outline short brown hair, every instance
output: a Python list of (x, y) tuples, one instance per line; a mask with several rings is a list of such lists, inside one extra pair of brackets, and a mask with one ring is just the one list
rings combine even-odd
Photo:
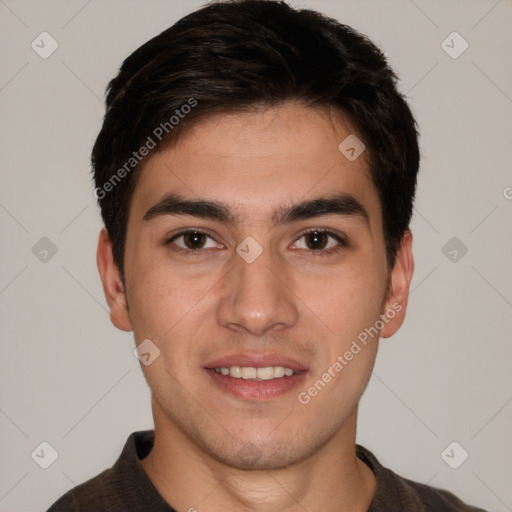
[[(229, 0), (210, 4), (188, 15), (140, 47), (124, 61), (118, 74), (108, 85), (105, 118), (92, 152), (92, 165), (98, 201), (103, 219), (113, 245), (114, 258), (124, 282), (124, 251), (129, 207), (141, 165), (133, 154), (152, 139), (156, 150), (176, 139), (184, 128), (213, 112), (234, 111), (260, 106), (274, 106), (288, 100), (299, 100), (309, 106), (334, 106), (350, 119), (362, 137), (369, 154), (371, 176), (380, 199), (388, 264), (392, 267), (397, 249), (411, 219), (419, 161), (418, 135), (415, 121), (405, 99), (396, 88), (397, 78), (388, 65), (382, 52), (367, 38), (352, 28), (312, 10), (293, 8), (280, 0)], [(184, 105), (194, 105), (175, 124), (179, 112), (185, 112)], [(153, 135), (157, 127), (161, 127), (160, 139)]]

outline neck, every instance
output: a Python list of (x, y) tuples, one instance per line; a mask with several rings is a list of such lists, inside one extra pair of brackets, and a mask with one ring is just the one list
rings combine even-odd
[(158, 406), (153, 404), (155, 424), (155, 441), (152, 451), (141, 463), (148, 476), (164, 500), (177, 510), (220, 512), (234, 511), (255, 512), (277, 512), (335, 510), (346, 512), (367, 512), (375, 492), (376, 482), (373, 473), (356, 455), (355, 437), (357, 417), (357, 409), (333, 437), (313, 455), (286, 468), (267, 470), (241, 470), (227, 465), (211, 457), (169, 420)]

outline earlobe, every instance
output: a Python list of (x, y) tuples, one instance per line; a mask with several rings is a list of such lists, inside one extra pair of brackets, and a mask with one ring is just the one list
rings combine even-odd
[(104, 294), (110, 310), (110, 319), (114, 326), (123, 331), (131, 331), (132, 329), (130, 318), (128, 312), (128, 306), (125, 292), (118, 268), (113, 257), (112, 243), (107, 231), (104, 227), (100, 232), (98, 241), (97, 256), (97, 264), (102, 283)]
[(412, 233), (407, 229), (402, 238), (401, 243), (396, 255), (394, 267), (391, 272), (388, 293), (386, 299), (383, 313), (384, 317), (384, 326), (380, 334), (381, 338), (387, 338), (393, 335), (401, 326), (405, 318), (405, 314), (407, 307), (410, 285), (414, 269), (414, 262), (412, 252)]

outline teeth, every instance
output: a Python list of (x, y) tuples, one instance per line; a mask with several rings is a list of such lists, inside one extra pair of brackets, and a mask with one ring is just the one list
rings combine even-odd
[(226, 376), (229, 375), (235, 378), (259, 380), (270, 380), (276, 378), (281, 378), (285, 376), (291, 376), (295, 373), (293, 369), (282, 367), (284, 366), (274, 366), (258, 368), (250, 367), (231, 366), (231, 367), (214, 368), (216, 372)]
[[(231, 377), (238, 378), (242, 378), (241, 369), (239, 366), (233, 366), (229, 368), (229, 373)], [(222, 373), (222, 368), (221, 371)]]
[(273, 379), (275, 375), (274, 368), (275, 367), (266, 367), (262, 368), (258, 368), (256, 371), (256, 377), (261, 380), (268, 380)]
[(280, 366), (276, 366), (275, 368), (274, 366), (274, 377), (277, 378), (284, 377), (286, 371), (284, 367)]
[(240, 370), (241, 375), (242, 379), (255, 379), (257, 376), (257, 369), (252, 367), (241, 367)]

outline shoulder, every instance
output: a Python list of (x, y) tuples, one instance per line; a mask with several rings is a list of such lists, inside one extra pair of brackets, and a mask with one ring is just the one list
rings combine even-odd
[(51, 506), (46, 512), (74, 512), (77, 510), (75, 506), (71, 492), (68, 492), (60, 498), (55, 502)]
[(154, 431), (140, 431), (133, 433), (128, 437), (121, 454), (113, 466), (70, 490), (51, 505), (47, 512), (96, 512), (108, 510), (110, 512), (126, 512), (126, 510), (162, 510), (166, 512), (173, 511), (165, 502), (158, 493), (145, 473), (140, 463), (140, 459), (144, 458), (151, 450), (154, 440)]
[(467, 504), (450, 492), (406, 479), (396, 474), (391, 470), (383, 467), (374, 455), (362, 446), (357, 445), (357, 455), (374, 473), (377, 484), (373, 501), (368, 512), (383, 512), (391, 510), (398, 512), (402, 511), (431, 512), (486, 512), (480, 509)]
[[(111, 505), (112, 495), (110, 477), (111, 469), (104, 471), (98, 475), (83, 483), (73, 488), (67, 492), (51, 505), (47, 512), (75, 512), (86, 510), (92, 512), (106, 510), (108, 505)], [(112, 511), (112, 508), (107, 509)]]
[(452, 512), (485, 512), (484, 510), (467, 504), (449, 491), (432, 487), (400, 477), (396, 477), (402, 481), (404, 488), (410, 491), (421, 504), (424, 508), (421, 509), (427, 511)]

